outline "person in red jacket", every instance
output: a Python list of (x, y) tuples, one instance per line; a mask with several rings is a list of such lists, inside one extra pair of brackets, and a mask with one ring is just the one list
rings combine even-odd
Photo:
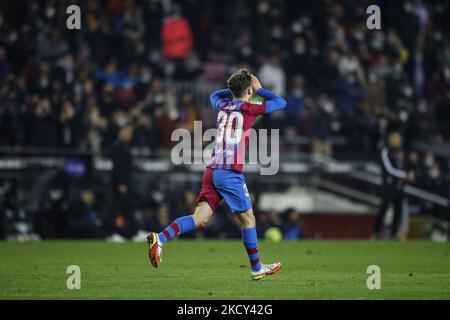
[(163, 22), (161, 33), (161, 38), (163, 46), (163, 55), (168, 58), (182, 60), (186, 58), (193, 46), (193, 36), (190, 24), (188, 20), (182, 16), (180, 6), (174, 6), (172, 15), (168, 16)]

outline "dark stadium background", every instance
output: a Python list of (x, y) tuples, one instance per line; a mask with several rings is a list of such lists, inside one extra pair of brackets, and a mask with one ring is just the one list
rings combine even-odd
[[(224, 86), (226, 77), (240, 67), (247, 67), (259, 76), (263, 85), (287, 98), (288, 109), (258, 121), (257, 128), (280, 128), (280, 173), (272, 178), (248, 172), (247, 180), (256, 210), (259, 236), (273, 238), (277, 227), (287, 239), (310, 238), (371, 238), (374, 217), (380, 200), (379, 152), (390, 129), (402, 132), (408, 157), (416, 174), (415, 182), (407, 188), (410, 218), (409, 237), (441, 239), (448, 228), (450, 187), (450, 6), (448, 1), (219, 1), (211, 0), (169, 1), (138, 0), (82, 1), (19, 1), (0, 1), (0, 189), (1, 237), (21, 240), (41, 238), (104, 238), (111, 235), (112, 225), (119, 225), (122, 236), (131, 237), (139, 230), (158, 230), (175, 218), (189, 213), (200, 186), (201, 167), (175, 166), (170, 162), (171, 134), (175, 128), (193, 129), (193, 120), (202, 120), (205, 128), (214, 127), (215, 115), (209, 104), (209, 93)], [(259, 205), (263, 193), (281, 194), (296, 186), (333, 195), (337, 200), (364, 205), (364, 212), (336, 212), (335, 206), (317, 205), (309, 212), (290, 207), (275, 211)], [(131, 144), (133, 172), (125, 205), (117, 206), (112, 173), (112, 162), (119, 129), (128, 124), (134, 128)], [(236, 238), (240, 236), (238, 225), (224, 204), (208, 227), (190, 236), (212, 238)], [(382, 30), (367, 30), (365, 8), (372, 3), (381, 7)], [(68, 30), (66, 9), (72, 3), (81, 7), (82, 30)]]

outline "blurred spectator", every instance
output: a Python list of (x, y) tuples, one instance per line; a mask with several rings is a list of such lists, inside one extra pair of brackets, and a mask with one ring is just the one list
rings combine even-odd
[(256, 224), (257, 234), (259, 238), (263, 238), (265, 233), (266, 232), (269, 227), (270, 229), (271, 224), (269, 220), (269, 215), (267, 212), (263, 211), (258, 211), (257, 213), (256, 211), (256, 216), (258, 223)]
[(269, 213), (269, 217), (270, 225), (273, 227), (277, 227), (281, 229), (282, 229), (283, 225), (283, 222), (279, 213), (275, 210), (271, 210)]
[(35, 238), (33, 233), (33, 220), (31, 214), (25, 210), (19, 201), (17, 184), (14, 181), (4, 184), (5, 190), (4, 201), (2, 204), (0, 236), (4, 237), (7, 239), (28, 240), (34, 240)]
[(319, 101), (319, 106), (317, 106), (313, 103), (307, 106), (310, 108), (310, 120), (312, 144), (312, 152), (315, 154), (319, 154), (327, 156), (332, 156), (332, 147), (328, 140), (330, 134), (331, 126), (331, 114), (334, 110), (334, 104), (327, 96), (323, 95)]
[(83, 127), (83, 123), (80, 115), (76, 112), (74, 107), (70, 101), (63, 102), (61, 113), (60, 112), (58, 131), (59, 145), (66, 147), (77, 148), (80, 144)]
[(299, 220), (300, 216), (300, 212), (299, 212), (295, 209), (290, 209), (286, 211), (285, 216), (285, 221), (283, 229), (284, 231), (284, 237), (283, 235), (284, 240), (297, 240), (303, 237), (303, 233), (300, 227), (300, 222)]
[(102, 222), (100, 218), (98, 204), (96, 204), (96, 200), (94, 192), (91, 190), (82, 190), (79, 198), (71, 204), (68, 210), (69, 212), (68, 227), (67, 236), (70, 238), (96, 238), (98, 239), (105, 238), (106, 234), (104, 230)]
[(132, 158), (129, 145), (133, 135), (133, 127), (126, 125), (119, 129), (118, 141), (112, 150), (113, 167), (112, 176), (112, 181), (114, 200), (111, 215), (108, 222), (110, 235), (109, 239), (116, 242), (120, 242), (124, 241), (124, 237), (130, 237), (136, 232), (135, 228), (134, 217), (132, 209), (132, 186), (131, 182), (132, 166)]
[(285, 72), (281, 64), (280, 60), (279, 55), (273, 54), (261, 67), (258, 73), (259, 78), (262, 83), (268, 88), (281, 96), (285, 96), (286, 80)]
[(170, 223), (170, 217), (169, 210), (167, 206), (168, 205), (162, 205), (157, 208), (155, 216), (150, 220), (149, 230), (161, 231), (162, 230)]
[(191, 27), (189, 21), (182, 16), (181, 7), (177, 5), (174, 5), (172, 14), (164, 19), (162, 28), (161, 37), (163, 44), (163, 53), (165, 57), (175, 59), (181, 60), (186, 58), (193, 46), (193, 37)]
[(299, 75), (294, 78), (293, 85), (287, 97), (286, 117), (289, 125), (295, 127), (297, 126), (300, 120), (300, 114), (304, 106), (305, 95), (304, 80), (302, 76)]
[(135, 123), (137, 123), (133, 132), (132, 146), (141, 147), (156, 148), (158, 139), (157, 138), (156, 133), (153, 126), (152, 119), (148, 116), (141, 116), (135, 119)]

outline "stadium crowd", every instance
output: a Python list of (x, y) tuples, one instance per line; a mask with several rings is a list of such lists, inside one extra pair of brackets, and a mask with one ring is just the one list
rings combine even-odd
[[(414, 142), (440, 143), (450, 138), (450, 71), (449, 4), (441, 1), (408, 0), (391, 3), (382, 12), (382, 30), (367, 30), (365, 8), (370, 4), (384, 5), (387, 1), (362, 1), (264, 0), (234, 1), (196, 0), (175, 2), (168, 0), (104, 0), (82, 1), (29, 0), (16, 3), (8, 1), (0, 3), (0, 147), (66, 148), (86, 151), (99, 155), (111, 149), (117, 140), (119, 129), (131, 124), (133, 130), (131, 146), (160, 150), (171, 148), (170, 135), (175, 128), (182, 127), (192, 130), (193, 119), (202, 119), (211, 122), (205, 105), (200, 105), (192, 92), (179, 93), (169, 84), (183, 82), (222, 86), (227, 76), (240, 67), (247, 67), (258, 75), (263, 85), (286, 97), (288, 103), (287, 110), (262, 119), (262, 126), (281, 129), (282, 136), (288, 144), (301, 135), (311, 138), (311, 151), (330, 156), (340, 157), (329, 137), (340, 136), (346, 139), (345, 153), (351, 157), (372, 158), (384, 143), (388, 131), (393, 127), (402, 133), (411, 160), (417, 164), (417, 183), (444, 195), (449, 192), (450, 174), (450, 159), (439, 158), (431, 152), (421, 153), (414, 150)], [(82, 8), (82, 30), (66, 29), (66, 6), (76, 3)], [(165, 211), (162, 205), (157, 212)]]

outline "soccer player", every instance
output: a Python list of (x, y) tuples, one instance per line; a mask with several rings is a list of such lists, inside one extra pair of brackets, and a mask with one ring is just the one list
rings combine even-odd
[[(149, 233), (148, 240), (150, 261), (156, 269), (161, 261), (162, 248), (165, 243), (172, 238), (205, 225), (213, 215), (223, 198), (232, 212), (238, 216), (241, 226), (242, 240), (248, 254), (250, 262), (252, 279), (259, 280), (268, 275), (276, 274), (281, 268), (281, 263), (265, 264), (261, 263), (258, 254), (258, 243), (255, 220), (249, 195), (242, 170), (245, 159), (245, 152), (253, 124), (257, 116), (273, 112), (285, 108), (287, 102), (283, 98), (262, 87), (260, 81), (246, 69), (242, 69), (230, 76), (227, 82), (228, 89), (219, 90), (213, 93), (210, 98), (213, 108), (218, 112), (217, 123), (217, 133), (213, 155), (203, 174), (201, 191), (195, 202), (196, 206), (194, 214), (178, 218), (160, 233)], [(255, 93), (266, 100), (260, 103), (251, 103), (250, 99)]]

